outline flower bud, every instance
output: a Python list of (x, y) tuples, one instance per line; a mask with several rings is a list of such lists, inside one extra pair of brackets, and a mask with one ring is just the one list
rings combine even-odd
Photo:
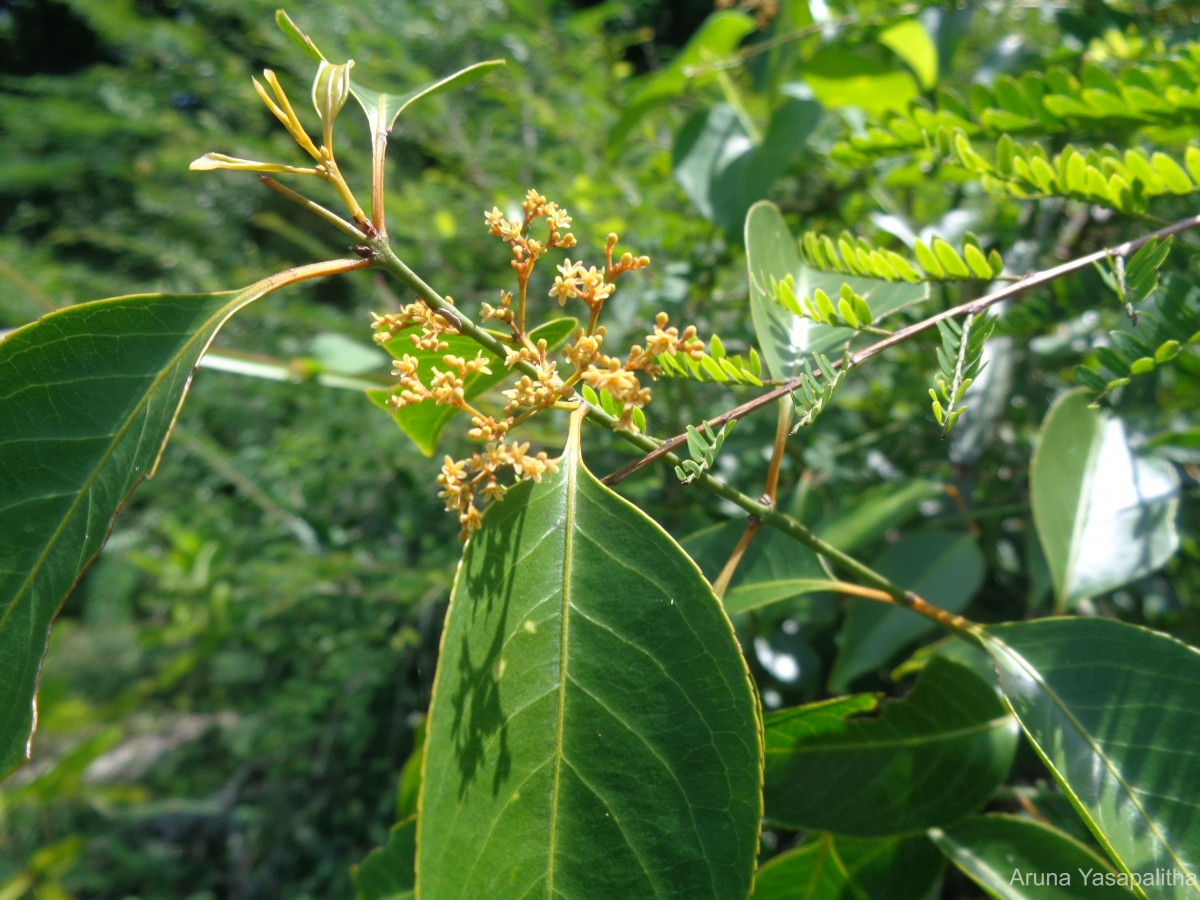
[(333, 124), (350, 94), (350, 70), (354, 64), (353, 59), (341, 65), (333, 65), (322, 59), (313, 83), (312, 96), (314, 107), (321, 118), (324, 144), (331, 149)]

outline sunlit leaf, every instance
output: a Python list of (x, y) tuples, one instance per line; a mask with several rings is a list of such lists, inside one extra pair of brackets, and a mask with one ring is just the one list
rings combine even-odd
[(912, 74), (893, 57), (886, 59), (886, 53), (870, 54), (865, 47), (847, 48), (831, 44), (817, 51), (804, 66), (803, 75), (818, 101), (830, 109), (852, 106), (873, 112), (903, 109), (918, 93), (918, 86)]
[(821, 324), (788, 311), (775, 300), (771, 278), (780, 281), (791, 275), (797, 296), (811, 296), (818, 288), (836, 296), (844, 283), (866, 299), (877, 320), (903, 307), (926, 298), (929, 290), (925, 284), (893, 283), (877, 279), (842, 275), (814, 270), (801, 261), (795, 239), (788, 229), (776, 205), (763, 201), (753, 205), (747, 215), (745, 230), (752, 316), (759, 345), (771, 375), (776, 378), (790, 378), (802, 373), (804, 360), (814, 354), (834, 351), (855, 335), (852, 329)]
[(575, 430), (553, 477), (521, 484), (490, 509), (466, 549), (452, 593), (430, 710), (418, 833), (418, 887), (424, 897), (578, 896), (743, 897), (749, 893), (761, 814), (759, 725), (751, 681), (729, 623), (701, 573), (673, 541), (640, 511), (601, 485), (582, 464)]
[(906, 62), (917, 77), (922, 89), (928, 90), (937, 83), (939, 66), (938, 49), (922, 22), (914, 18), (900, 20), (879, 32), (876, 39)]
[(948, 858), (991, 896), (1005, 900), (1068, 900), (1084, 896), (1115, 900), (1127, 900), (1135, 895), (1131, 891), (1114, 883), (1117, 877), (1106, 861), (1068, 835), (1035, 821), (1000, 815), (971, 817), (958, 825), (931, 830), (932, 839)]
[[(495, 59), (477, 63), (416, 89), (400, 94), (379, 93), (368, 89), (350, 80), (350, 91), (357, 99), (367, 115), (373, 135), (381, 132), (390, 132), (397, 118), (409, 105), (421, 98), (468, 85), (485, 75), (489, 69), (506, 64), (504, 59)], [(325, 55), (318, 49), (314, 41), (282, 10), (276, 12), (276, 23), (283, 33), (316, 62), (327, 62)]]
[(480, 62), (464, 68), (450, 75), (416, 89), (400, 94), (378, 93), (352, 81), (350, 90), (362, 107), (368, 119), (373, 135), (381, 131), (390, 132), (399, 116), (413, 103), (422, 98), (465, 86), (481, 78), (491, 69), (505, 64), (504, 60), (497, 59)]
[(1195, 751), (1195, 736), (1200, 733), (1200, 709), (1196, 702), (1196, 687), (1200, 682), (1200, 652), (1170, 637), (1135, 626), (1104, 619), (1071, 618), (1043, 620), (985, 627), (980, 635), (999, 672), (1001, 688), (1042, 760), (1078, 809), (1099, 842), (1124, 872), (1168, 880), (1151, 896), (1177, 898), (1200, 896), (1200, 805), (1196, 800), (1196, 785), (1200, 783), (1200, 756)]
[(0, 506), (0, 528), (5, 550), (0, 556), (0, 775), (28, 756), (36, 720), (36, 684), (52, 620), (72, 587), (106, 540), (114, 518), (136, 484), (153, 473), (200, 358), (220, 328), (233, 314), (277, 285), (277, 281), (263, 281), (242, 292), (198, 295), (141, 295), (81, 304), (49, 315), (8, 335), (0, 344)]
[(1075, 391), (1062, 396), (1047, 413), (1032, 462), (1031, 488), (1034, 522), (1053, 577), (1055, 591), (1061, 607), (1117, 587), (1162, 566), (1174, 553), (1179, 543), (1174, 520), (1178, 504), (1178, 476), (1167, 462), (1134, 456), (1121, 421), (1089, 407), (1090, 399), (1085, 391)]

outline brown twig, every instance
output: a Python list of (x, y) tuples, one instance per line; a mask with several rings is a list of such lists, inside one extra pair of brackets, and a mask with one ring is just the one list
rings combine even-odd
[[(1200, 227), (1200, 214), (1177, 221), (1156, 231), (1112, 247), (1107, 247), (1052, 268), (1031, 274), (997, 291), (939, 313), (898, 330), (891, 335), (847, 357), (847, 367), (853, 368), (884, 351), (936, 326), (938, 322), (967, 315), (977, 315), (992, 306), (1113, 256), (1128, 256), (1150, 241)], [(796, 377), (756, 398), (708, 420), (711, 427), (720, 427), (729, 421), (743, 418), (800, 386), (801, 378)], [(686, 432), (666, 440), (655, 449), (619, 470), (604, 477), (601, 481), (610, 486), (616, 484), (686, 441)], [(842, 360), (831, 363), (840, 368)]]
[(954, 633), (969, 637), (977, 631), (975, 624), (960, 616), (932, 605), (913, 592), (907, 590), (901, 598), (882, 590), (875, 589), (852, 583), (839, 581), (830, 583), (829, 589), (836, 592), (905, 608), (935, 621)]
[[(773, 509), (777, 504), (778, 483), (782, 460), (785, 450), (793, 412), (793, 404), (789, 396), (780, 400), (776, 433), (763, 496), (759, 500)], [(746, 550), (763, 523), (758, 516), (750, 515), (746, 527), (740, 540), (717, 579), (712, 584), (717, 597), (723, 599), (734, 574)]]

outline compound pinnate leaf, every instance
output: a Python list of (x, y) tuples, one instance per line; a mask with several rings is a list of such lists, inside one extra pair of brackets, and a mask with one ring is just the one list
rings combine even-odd
[(49, 315), (0, 341), (0, 421), (5, 423), (0, 439), (0, 620), (0, 776), (29, 756), (36, 717), (36, 685), (52, 621), (69, 591), (106, 540), (114, 517), (133, 488), (154, 470), (200, 357), (225, 321), (240, 308), (282, 283), (273, 277), (240, 293), (197, 295), (140, 295), (82, 304)]
[(657, 525), (597, 481), (581, 462), (576, 425), (555, 475), (517, 486), (491, 508), (464, 552), (451, 597), (430, 711), (419, 816), (417, 870), (419, 894), (432, 897), (746, 897), (750, 889), (760, 819), (761, 729), (748, 671), (722, 607), (691, 560)]
[(796, 297), (810, 297), (819, 289), (831, 296), (839, 296), (843, 286), (848, 284), (854, 293), (866, 299), (876, 321), (901, 308), (928, 297), (928, 286), (820, 271), (802, 262), (796, 238), (790, 233), (777, 205), (762, 200), (751, 207), (746, 217), (745, 232), (752, 316), (759, 345), (772, 377), (781, 379), (794, 377), (804, 372), (804, 361), (819, 353), (829, 354), (846, 344), (856, 333), (851, 328), (819, 323), (788, 310), (776, 300), (772, 284), (790, 277)]
[(1196, 799), (1196, 785), (1200, 783), (1200, 756), (1194, 751), (1200, 724), (1195, 685), (1200, 684), (1200, 651), (1159, 633), (1112, 620), (1075, 618), (1043, 620), (984, 627), (979, 634), (1000, 675), (1000, 686), (1035, 748), (1099, 841), (1122, 870), (1144, 879), (1155, 878), (1166, 884), (1144, 888), (1151, 897), (1200, 897), (1200, 804)]

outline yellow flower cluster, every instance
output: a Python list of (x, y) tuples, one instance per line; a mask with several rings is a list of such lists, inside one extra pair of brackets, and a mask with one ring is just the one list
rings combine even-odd
[(600, 352), (605, 330), (601, 327), (589, 336), (581, 328), (576, 331), (572, 344), (563, 353), (576, 367), (582, 380), (596, 391), (606, 390), (621, 409), (620, 422), (621, 427), (634, 428), (633, 409), (646, 406), (651, 400), (650, 390), (642, 385), (637, 373), (641, 372), (655, 380), (662, 373), (655, 361), (656, 357), (668, 353), (681, 353), (696, 358), (703, 354), (704, 344), (696, 336), (696, 327), (688, 326), (681, 335), (676, 327), (668, 325), (668, 316), (664, 311), (657, 314), (653, 333), (646, 336), (647, 347), (634, 344), (624, 362)]
[[(511, 264), (517, 274), (522, 311), (527, 283), (537, 261), (550, 248), (570, 248), (576, 245), (575, 237), (568, 230), (572, 221), (571, 216), (555, 203), (549, 201), (535, 190), (530, 188), (522, 205), (524, 219), (506, 219), (503, 213), (495, 207), (484, 215), (490, 234), (499, 237), (512, 247), (513, 259)], [(544, 243), (528, 236), (528, 228), (537, 218), (545, 218), (549, 235)]]
[[(440, 338), (443, 334), (458, 332), (457, 323), (431, 308), (421, 299), (402, 307), (399, 312), (380, 315), (372, 313), (372, 325), (375, 343), (385, 344), (402, 331), (416, 327), (418, 331), (409, 336), (416, 349), (427, 352), (439, 352), (448, 348), (448, 344)], [(452, 307), (454, 302), (448, 295), (445, 299)]]
[[(597, 321), (604, 305), (616, 290), (615, 278), (649, 264), (649, 258), (626, 253), (614, 261), (617, 234), (607, 236), (604, 269), (568, 259), (556, 267), (558, 273), (548, 293), (564, 305), (570, 300), (579, 300), (589, 309), (589, 324), (577, 329), (561, 354), (573, 370), (564, 379), (544, 340), (532, 340), (525, 326), (527, 287), (535, 265), (548, 249), (575, 247), (568, 212), (531, 189), (523, 200), (523, 217), (508, 219), (496, 207), (484, 215), (489, 232), (510, 245), (518, 284), (515, 307), (513, 291), (501, 291), (499, 305), (482, 304), (481, 320), (498, 322), (507, 327), (504, 365), (510, 370), (519, 369), (515, 383), (502, 392), (506, 402), (500, 419), (484, 414), (468, 401), (464, 387), (471, 373), (492, 373), (482, 352), (470, 360), (446, 352), (437, 365), (429, 365), (408, 352), (393, 362), (393, 373), (398, 379), (388, 404), (394, 411), (425, 400), (455, 407), (470, 415), (469, 439), (484, 443), (484, 449), (461, 461), (446, 455), (437, 481), (447, 508), (458, 515), (464, 539), (480, 525), (482, 515), (476, 498), (488, 502), (501, 498), (509, 486), (500, 475), (507, 468), (519, 479), (539, 481), (557, 465), (542, 452), (529, 453), (529, 444), (509, 440), (509, 431), (531, 416), (571, 396), (580, 382), (609, 395), (620, 408), (619, 425), (634, 429), (634, 411), (649, 403), (652, 392), (640, 382), (639, 373), (655, 380), (662, 372), (655, 359), (666, 352), (700, 356), (704, 346), (691, 326), (682, 331), (669, 325), (666, 313), (659, 313), (644, 346), (635, 345), (624, 360), (603, 353), (606, 331)], [(425, 359), (449, 349), (442, 336), (460, 331), (453, 313), (439, 313), (419, 300), (392, 314), (374, 317), (375, 339), (383, 344), (408, 329), (415, 351)], [(540, 218), (546, 221), (546, 240), (532, 239), (529, 228)]]
[(447, 509), (458, 514), (461, 527), (460, 535), (464, 540), (481, 524), (482, 514), (474, 502), (477, 495), (490, 502), (502, 498), (508, 488), (500, 479), (500, 471), (509, 467), (519, 480), (530, 479), (539, 483), (545, 474), (557, 472), (557, 460), (550, 459), (544, 451), (529, 454), (529, 443), (506, 443), (502, 438), (494, 442), (490, 442), (484, 452), (476, 452), (468, 459), (456, 461), (446, 454), (437, 482), (441, 489), (438, 496), (444, 500)]

